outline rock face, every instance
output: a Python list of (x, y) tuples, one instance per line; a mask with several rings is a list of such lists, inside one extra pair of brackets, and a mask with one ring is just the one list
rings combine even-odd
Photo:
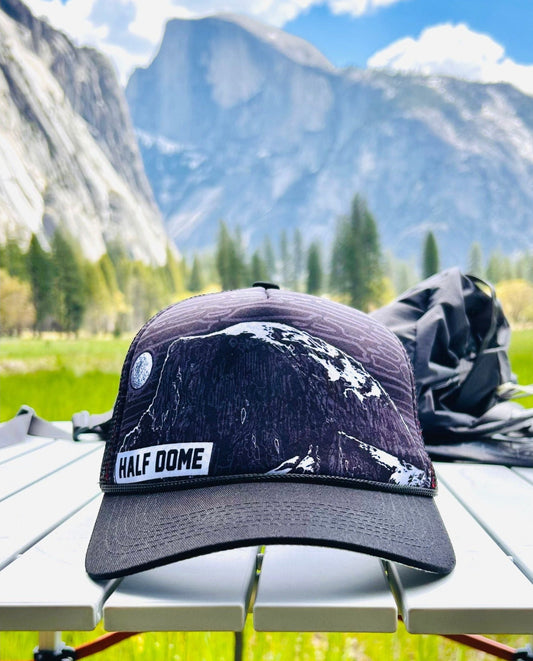
[(96, 259), (103, 254), (109, 242), (119, 242), (133, 258), (156, 264), (165, 263), (168, 239), (143, 168), (124, 96), (109, 62), (93, 49), (75, 47), (66, 36), (35, 17), (19, 0), (0, 0), (0, 242), (13, 235), (24, 245), (35, 232), (45, 247), (56, 228), (62, 228), (72, 235), (88, 258)]
[(171, 236), (183, 246), (198, 248), (214, 244), (219, 218), (241, 227), (244, 238), (257, 245), (264, 237), (299, 226), (307, 237), (330, 242), (338, 215), (348, 213), (354, 193), (363, 194), (378, 222), (383, 244), (401, 256), (420, 256), (422, 240), (429, 228), (436, 234), (444, 264), (464, 264), (471, 241), (478, 240), (485, 252), (498, 247), (506, 251), (533, 247), (533, 99), (506, 84), (483, 85), (444, 77), (391, 74), (368, 70), (337, 70), (310, 45), (283, 32), (233, 15), (169, 22), (160, 50), (148, 68), (135, 70), (125, 90), (141, 146), (146, 171)]

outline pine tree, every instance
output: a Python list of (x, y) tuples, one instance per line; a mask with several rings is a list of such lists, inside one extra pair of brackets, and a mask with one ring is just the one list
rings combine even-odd
[(343, 216), (338, 219), (332, 247), (329, 280), (329, 287), (331, 291), (339, 293), (347, 291), (348, 285), (347, 275), (344, 268), (344, 246), (345, 234), (347, 234), (348, 216)]
[(264, 262), (266, 271), (266, 279), (271, 280), (275, 279), (276, 273), (276, 262), (274, 252), (270, 238), (271, 237), (266, 236), (263, 242), (262, 249), (262, 258)]
[(515, 268), (516, 272), (515, 274), (517, 278), (525, 279), (529, 282), (533, 282), (533, 257), (531, 252), (527, 251), (526, 253), (522, 254), (519, 258)]
[(179, 294), (185, 290), (183, 267), (182, 261), (177, 259), (174, 252), (167, 245), (166, 254), (166, 260), (164, 265), (159, 268), (164, 286), (169, 295), (173, 298), (175, 294)]
[(85, 275), (86, 291), (86, 308), (84, 316), (84, 327), (93, 333), (111, 332), (115, 329), (116, 315), (114, 307), (114, 300), (106, 280), (101, 260), (93, 263), (86, 261), (83, 265)]
[(250, 268), (248, 263), (246, 251), (243, 240), (240, 226), (238, 224), (235, 230), (234, 240), (236, 259), (235, 257), (236, 283), (237, 288), (251, 286), (251, 281)]
[(198, 258), (197, 254), (194, 254), (192, 266), (188, 282), (188, 290), (192, 292), (199, 292), (204, 288), (202, 271), (199, 258)]
[(281, 273), (281, 284), (287, 287), (290, 287), (290, 283), (291, 275), (290, 277), (291, 265), (290, 254), (286, 230), (282, 230), (280, 237), (280, 251)]
[(230, 289), (230, 284), (231, 276), (230, 272), (231, 266), (231, 255), (232, 245), (231, 240), (227, 226), (223, 221), (220, 221), (216, 251), (216, 263), (221, 285), (223, 290)]
[(487, 280), (493, 284), (497, 284), (500, 280), (504, 279), (501, 276), (502, 272), (501, 263), (501, 255), (493, 251), (489, 256), (487, 265), (486, 274)]
[(486, 276), (490, 283), (496, 284), (499, 282), (512, 279), (514, 276), (514, 269), (509, 258), (501, 253), (500, 251), (493, 251), (490, 255), (486, 271)]
[(423, 248), (422, 267), (422, 275), (424, 279), (427, 278), (436, 273), (440, 270), (440, 263), (438, 247), (434, 234), (430, 231), (426, 235)]
[(504, 255), (502, 258), (502, 280), (510, 280), (515, 278), (515, 270), (514, 265), (508, 255)]
[(76, 332), (80, 329), (87, 303), (87, 290), (81, 261), (69, 239), (68, 240), (58, 229), (54, 235), (52, 242), (52, 254), (54, 266), (54, 284), (56, 305), (55, 310), (56, 320), (60, 329), (69, 332)]
[(381, 303), (381, 289), (383, 285), (384, 273), (381, 249), (377, 224), (373, 216), (369, 211), (365, 204), (366, 211), (364, 218), (362, 243), (363, 249), (363, 261), (365, 272), (365, 285), (363, 289), (363, 298), (361, 303), (362, 309), (368, 310), (372, 302), (377, 302)]
[(28, 274), (26, 266), (26, 257), (22, 249), (19, 244), (18, 240), (13, 237), (8, 237), (6, 243), (0, 252), (0, 267), (6, 270), (8, 274), (16, 278), (21, 281), (28, 281)]
[(51, 327), (54, 311), (54, 266), (50, 254), (43, 250), (36, 236), (32, 235), (28, 250), (26, 257), (26, 266), (30, 283), (33, 303), (35, 310), (35, 330), (42, 331)]
[(253, 254), (251, 259), (250, 270), (251, 279), (252, 283), (255, 282), (265, 282), (269, 279), (265, 261), (261, 255), (259, 250), (255, 250)]
[(372, 302), (377, 298), (383, 278), (383, 272), (381, 252), (378, 232), (376, 223), (365, 202), (360, 196), (356, 195), (353, 200), (350, 216), (344, 216), (339, 219), (333, 245), (330, 278), (330, 285), (334, 291), (346, 297), (350, 305), (363, 310), (367, 310)]
[(169, 303), (169, 293), (165, 285), (165, 280), (159, 269), (155, 269), (140, 261), (130, 262), (131, 270), (127, 303), (131, 306), (132, 312), (131, 319), (131, 323), (134, 328), (137, 328), (146, 322), (153, 315)]
[(118, 283), (114, 265), (108, 253), (106, 253), (99, 259), (99, 265), (103, 275), (108, 291), (112, 293), (118, 290)]
[(222, 220), (219, 227), (219, 232), (216, 253), (216, 263), (221, 285), (223, 290), (230, 290), (239, 288), (247, 284), (248, 274), (240, 238), (240, 232), (237, 230), (235, 239), (232, 237), (225, 223)]
[(482, 278), (484, 274), (483, 263), (482, 250), (480, 244), (477, 242), (473, 242), (470, 249), (468, 259), (468, 273), (476, 276)]
[(322, 288), (323, 275), (321, 258), (319, 245), (314, 241), (309, 247), (307, 259), (307, 276), (306, 289), (307, 293), (316, 295), (320, 293)]
[(291, 286), (294, 290), (299, 290), (304, 271), (305, 254), (301, 232), (299, 228), (294, 229), (293, 242), (293, 257), (292, 272), (293, 270)]

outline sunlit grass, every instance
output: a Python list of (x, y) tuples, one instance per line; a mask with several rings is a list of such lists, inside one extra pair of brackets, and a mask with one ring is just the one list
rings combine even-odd
[(117, 393), (121, 368), (131, 339), (64, 339), (40, 339), (36, 338), (10, 339), (0, 341), (0, 420), (5, 421), (14, 415), (22, 404), (30, 405), (40, 416), (53, 420), (71, 419), (73, 413), (84, 410), (94, 413), (104, 412), (112, 408)]
[[(244, 636), (244, 661), (424, 661), (432, 660), (447, 661), (488, 661), (495, 658), (437, 636), (408, 634), (400, 623), (396, 634), (328, 633), (281, 633), (255, 632), (251, 614), (247, 620)], [(145, 661), (232, 661), (234, 652), (234, 635), (230, 632), (156, 632), (136, 635), (95, 656), (98, 661), (131, 661), (136, 658)], [(22, 661), (31, 659), (33, 649), (38, 645), (38, 634), (34, 632), (1, 632), (0, 637), (0, 659), (12, 661)], [(62, 639), (65, 644), (75, 647), (105, 633), (100, 625), (94, 632), (63, 632)], [(498, 640), (514, 647), (525, 647), (528, 642), (527, 636), (497, 636)]]
[[(511, 367), (517, 378), (518, 383), (524, 385), (533, 384), (533, 330), (521, 330), (514, 331), (511, 337), (511, 344), (509, 352)], [(522, 398), (516, 401), (526, 407), (533, 407), (533, 396), (532, 397)]]
[(36, 369), (47, 369), (52, 371), (63, 368), (69, 369), (78, 375), (90, 371), (99, 370), (111, 373), (119, 373), (132, 338), (119, 339), (115, 338), (88, 338), (80, 339), (57, 336), (45, 338), (35, 338), (31, 337), (17, 338), (1, 338), (0, 345), (0, 376), (18, 372), (28, 374)]

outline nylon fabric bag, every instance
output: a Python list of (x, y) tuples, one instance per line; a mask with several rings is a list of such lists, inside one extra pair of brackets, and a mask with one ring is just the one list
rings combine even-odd
[(372, 316), (390, 328), (401, 340), (413, 364), (420, 421), (427, 449), (433, 459), (458, 459), (508, 465), (533, 466), (533, 409), (527, 409), (515, 402), (505, 401), (519, 391), (508, 357), (511, 329), (492, 286), (473, 276), (462, 274), (458, 268), (451, 268), (428, 278), (407, 291), (390, 304), (373, 312)]

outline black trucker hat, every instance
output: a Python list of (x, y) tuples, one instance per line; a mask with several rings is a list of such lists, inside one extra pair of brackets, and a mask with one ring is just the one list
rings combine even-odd
[(363, 552), (437, 573), (449, 573), (455, 564), (454, 552), (433, 499), (436, 491), (435, 473), (423, 444), (417, 416), (412, 368), (400, 342), (388, 329), (365, 314), (335, 302), (262, 284), (258, 287), (195, 297), (172, 305), (148, 321), (134, 339), (125, 360), (114, 415), (113, 435), (106, 447), (101, 470), (102, 504), (87, 551), (86, 569), (93, 578), (116, 577), (214, 551), (248, 545), (280, 543), (328, 546)]

